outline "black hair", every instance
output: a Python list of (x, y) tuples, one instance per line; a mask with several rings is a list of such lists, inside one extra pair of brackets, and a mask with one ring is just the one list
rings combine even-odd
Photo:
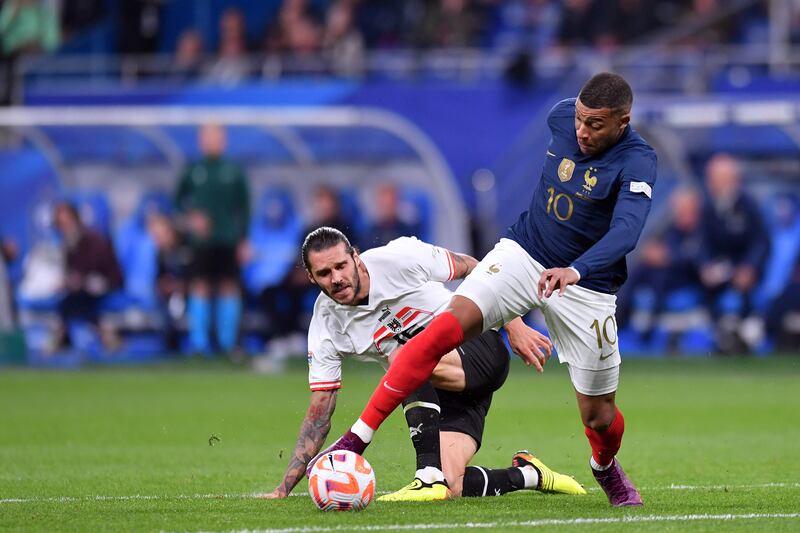
[(631, 87), (625, 79), (621, 76), (613, 73), (603, 72), (593, 76), (585, 83), (580, 92), (578, 97), (581, 103), (588, 108), (595, 109), (610, 108), (613, 112), (628, 111), (633, 103), (633, 95)]
[(341, 243), (345, 243), (346, 252), (352, 256), (355, 250), (346, 236), (340, 231), (331, 227), (323, 226), (312, 231), (306, 236), (302, 245), (302, 259), (306, 270), (311, 271), (310, 265), (308, 257), (311, 251), (318, 252), (335, 246)]

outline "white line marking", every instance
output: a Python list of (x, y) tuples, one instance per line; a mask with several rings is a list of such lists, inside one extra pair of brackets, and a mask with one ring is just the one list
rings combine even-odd
[[(144, 495), (140, 494), (113, 496), (104, 495), (82, 496), (28, 497), (6, 498), (0, 499), (0, 504), (27, 503), (63, 503), (97, 501), (123, 501), (146, 500), (198, 500), (221, 499), (248, 499), (257, 497), (257, 493), (247, 493), (243, 494), (188, 494), (166, 495)], [(791, 489), (800, 488), (800, 482), (769, 482), (771, 483), (732, 485), (683, 485), (673, 484), (666, 486), (642, 487), (640, 491), (705, 490), (740, 490), (770, 488), (787, 488)], [(290, 493), (290, 497), (308, 497), (305, 491)], [(592, 492), (601, 490), (596, 487), (588, 487), (588, 491)], [(387, 494), (391, 491), (376, 491), (376, 494)]]
[(773, 519), (800, 519), (800, 513), (778, 513), (770, 514), (752, 513), (750, 514), (728, 514), (656, 515), (586, 518), (560, 519), (542, 519), (523, 521), (476, 522), (456, 523), (402, 524), (372, 525), (362, 526), (346, 525), (330, 527), (323, 527), (317, 526), (277, 529), (253, 530), (234, 530), (229, 533), (322, 533), (340, 531), (390, 531), (420, 529), (454, 529), (458, 528), (477, 529), (487, 529), (517, 527), (535, 527), (571, 525), (615, 524), (673, 522), (723, 521)]

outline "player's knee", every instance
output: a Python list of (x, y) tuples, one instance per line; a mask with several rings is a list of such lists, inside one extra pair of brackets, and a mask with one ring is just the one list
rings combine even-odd
[(602, 407), (586, 411), (581, 413), (583, 425), (586, 427), (598, 432), (602, 432), (606, 431), (613, 421), (615, 410), (613, 406), (602, 405)]
[(471, 338), (480, 334), (483, 330), (483, 316), (479, 307), (471, 300), (462, 296), (457, 295), (452, 298), (448, 307), (447, 312), (454, 316), (461, 326), (465, 339)]

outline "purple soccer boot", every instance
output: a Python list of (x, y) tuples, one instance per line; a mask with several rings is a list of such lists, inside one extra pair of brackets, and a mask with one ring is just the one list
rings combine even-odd
[(306, 476), (310, 473), (312, 468), (319, 458), (324, 456), (332, 452), (342, 450), (346, 450), (354, 452), (360, 455), (363, 454), (369, 443), (365, 443), (360, 437), (351, 431), (349, 429), (346, 433), (327, 448), (322, 451), (309, 462), (306, 469)]
[(643, 506), (643, 501), (638, 491), (623, 470), (615, 457), (610, 467), (603, 471), (599, 471), (592, 469), (594, 476), (600, 486), (606, 494), (612, 506), (616, 507), (629, 506)]

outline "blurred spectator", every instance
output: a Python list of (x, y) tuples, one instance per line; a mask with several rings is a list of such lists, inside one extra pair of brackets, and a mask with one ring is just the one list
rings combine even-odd
[(192, 251), (175, 227), (169, 217), (157, 212), (149, 215), (147, 219), (147, 229), (149, 234), (156, 246), (157, 252), (156, 292), (158, 297), (164, 325), (164, 338), (165, 344), (169, 350), (174, 352), (179, 350), (180, 346), (177, 322), (185, 315), (187, 286), (192, 260)]
[(24, 55), (55, 51), (60, 46), (61, 38), (59, 22), (56, 14), (42, 0), (6, 0), (0, 7), (0, 44), (2, 49), (0, 71), (0, 105), (10, 103), (15, 91), (15, 66), (19, 58)]
[[(264, 45), (269, 57), (264, 67), (264, 72), (274, 76), (281, 74), (304, 73), (319, 73), (325, 71), (325, 65), (319, 53), (322, 46), (322, 34), (318, 18), (305, 0), (285, 0), (278, 14), (271, 23), (267, 30)], [(346, 62), (348, 58), (341, 58)]]
[(196, 30), (186, 30), (180, 36), (176, 48), (175, 56), (171, 71), (172, 77), (181, 81), (194, 79), (199, 77), (202, 68), (204, 47), (201, 34)]
[(305, 0), (284, 0), (280, 10), (277, 15), (270, 23), (265, 34), (264, 46), (267, 52), (280, 54), (290, 52), (315, 52), (319, 47), (321, 38), (319, 28), (318, 18)]
[(772, 245), (763, 280), (756, 296), (756, 306), (760, 312), (782, 293), (785, 287), (790, 280), (796, 257), (800, 248), (800, 208), (797, 197), (793, 194), (782, 192), (769, 197), (767, 201), (770, 207), (766, 216), (771, 236)]
[(339, 0), (332, 4), (328, 11), (322, 44), (332, 73), (337, 75), (350, 76), (359, 74), (364, 70), (365, 56), (364, 43), (361, 34), (353, 25), (353, 6), (351, 0)]
[(15, 240), (9, 239), (0, 239), (0, 334), (13, 330), (15, 326), (15, 322), (11, 282), (9, 276), (8, 265), (16, 259), (18, 250)]
[(395, 185), (390, 183), (386, 183), (379, 186), (376, 191), (374, 201), (376, 219), (365, 234), (362, 245), (367, 249), (387, 244), (391, 240), (404, 236), (419, 236), (420, 226), (402, 217), (399, 191)]
[[(296, 249), (292, 255), (292, 266), (288, 269), (280, 283), (265, 288), (260, 295), (261, 300), (272, 325), (271, 329), (274, 335), (268, 346), (267, 352), (264, 357), (255, 362), (256, 369), (263, 372), (273, 372), (280, 371), (289, 355), (305, 352), (305, 334), (308, 324), (308, 318), (304, 313), (308, 304), (318, 294), (318, 289), (310, 282)], [(333, 227), (347, 234), (353, 234), (353, 225), (342, 212), (338, 191), (327, 185), (320, 185), (314, 190), (311, 209), (312, 219), (298, 237), (299, 242), (313, 230), (323, 226)]]
[(235, 85), (250, 76), (251, 69), (247, 55), (247, 47), (244, 16), (238, 8), (229, 8), (224, 12), (220, 22), (220, 37), (217, 60), (210, 67), (206, 77), (210, 80), (225, 85)]
[(707, 306), (716, 323), (718, 348), (723, 352), (735, 352), (752, 348), (756, 335), (752, 326), (755, 322), (742, 323), (742, 319), (750, 316), (753, 309), (752, 302), (753, 291), (761, 278), (770, 247), (769, 237), (757, 205), (742, 189), (739, 163), (731, 155), (719, 154), (710, 159), (706, 167), (706, 183), (708, 195), (703, 212), (703, 243), (700, 254), (700, 278), (707, 292)]
[(418, 22), (412, 29), (414, 36), (413, 41), (416, 46), (427, 48), (466, 47), (472, 47), (478, 45), (482, 21), (479, 15), (468, 0), (441, 0), (424, 2), (421, 16)]
[(67, 328), (72, 321), (85, 321), (99, 329), (101, 341), (107, 350), (114, 351), (120, 347), (120, 340), (111, 325), (100, 321), (100, 306), (103, 298), (113, 291), (121, 288), (123, 283), (122, 274), (111, 242), (105, 237), (83, 224), (74, 205), (66, 202), (61, 202), (55, 206), (55, 225), (63, 241), (66, 259), (65, 291), (58, 308), (60, 321), (51, 350), (53, 351), (63, 346), (68, 339)]
[(702, 198), (698, 191), (688, 188), (682, 188), (675, 191), (670, 197), (671, 221), (664, 231), (645, 242), (642, 248), (639, 264), (633, 272), (620, 299), (620, 319), (622, 323), (630, 318), (633, 327), (642, 337), (642, 341), (649, 342), (659, 316), (664, 311), (667, 297), (677, 291), (698, 289), (700, 284), (697, 272), (697, 259), (702, 243), (702, 235), (700, 225), (701, 218)]
[(317, 186), (313, 193), (311, 212), (312, 218), (309, 224), (303, 233), (303, 238), (309, 233), (315, 229), (324, 226), (332, 227), (341, 231), (347, 235), (354, 235), (354, 223), (346, 217), (342, 210), (340, 197), (338, 191), (330, 186), (325, 184)]
[(207, 353), (211, 350), (210, 329), (212, 314), (212, 295), (216, 295), (216, 335), (219, 348), (230, 353), (236, 346), (242, 305), (239, 287), (239, 269), (247, 248), (245, 240), (250, 220), (250, 196), (247, 178), (241, 167), (225, 158), (226, 132), (220, 125), (208, 124), (199, 129), (199, 144), (204, 158), (189, 165), (180, 177), (175, 202), (192, 251), (192, 262), (189, 275), (189, 297), (187, 307), (190, 347), (193, 352)]
[(7, 0), (0, 9), (0, 32), (3, 55), (10, 56), (55, 51), (58, 47), (61, 39), (59, 22), (55, 13), (42, 0)]
[(119, 13), (119, 26), (120, 52), (124, 54), (151, 54), (157, 52), (162, 22), (162, 10), (163, 0), (127, 0), (120, 2)]
[(656, 15), (656, 11), (653, 7), (652, 2), (648, 2), (644, 0), (617, 0), (612, 13), (612, 26), (614, 30), (614, 40), (622, 44), (633, 43), (656, 28), (657, 24)]
[(796, 258), (787, 283), (782, 292), (770, 305), (766, 315), (766, 330), (774, 341), (776, 350), (796, 352), (800, 342), (800, 253), (796, 253)]
[(61, 17), (63, 28), (65, 34), (73, 34), (101, 20), (105, 12), (105, 2), (102, 0), (69, 0), (61, 3)]
[(593, 0), (566, 0), (562, 9), (558, 33), (558, 43), (563, 46), (592, 46), (599, 43), (609, 44), (614, 39), (610, 37), (610, 22), (611, 10), (604, 8), (604, 3)]
[(409, 2), (398, 2), (394, 0), (372, 0), (368, 2), (359, 2), (355, 13), (356, 25), (364, 37), (367, 48), (388, 48), (403, 46), (403, 32), (404, 12), (408, 11)]
[(770, 210), (768, 216), (771, 220), (772, 248), (763, 282), (758, 291), (756, 304), (765, 315), (767, 332), (774, 341), (777, 350), (795, 350), (800, 343), (800, 208), (797, 197), (793, 194), (781, 193), (769, 199)]

